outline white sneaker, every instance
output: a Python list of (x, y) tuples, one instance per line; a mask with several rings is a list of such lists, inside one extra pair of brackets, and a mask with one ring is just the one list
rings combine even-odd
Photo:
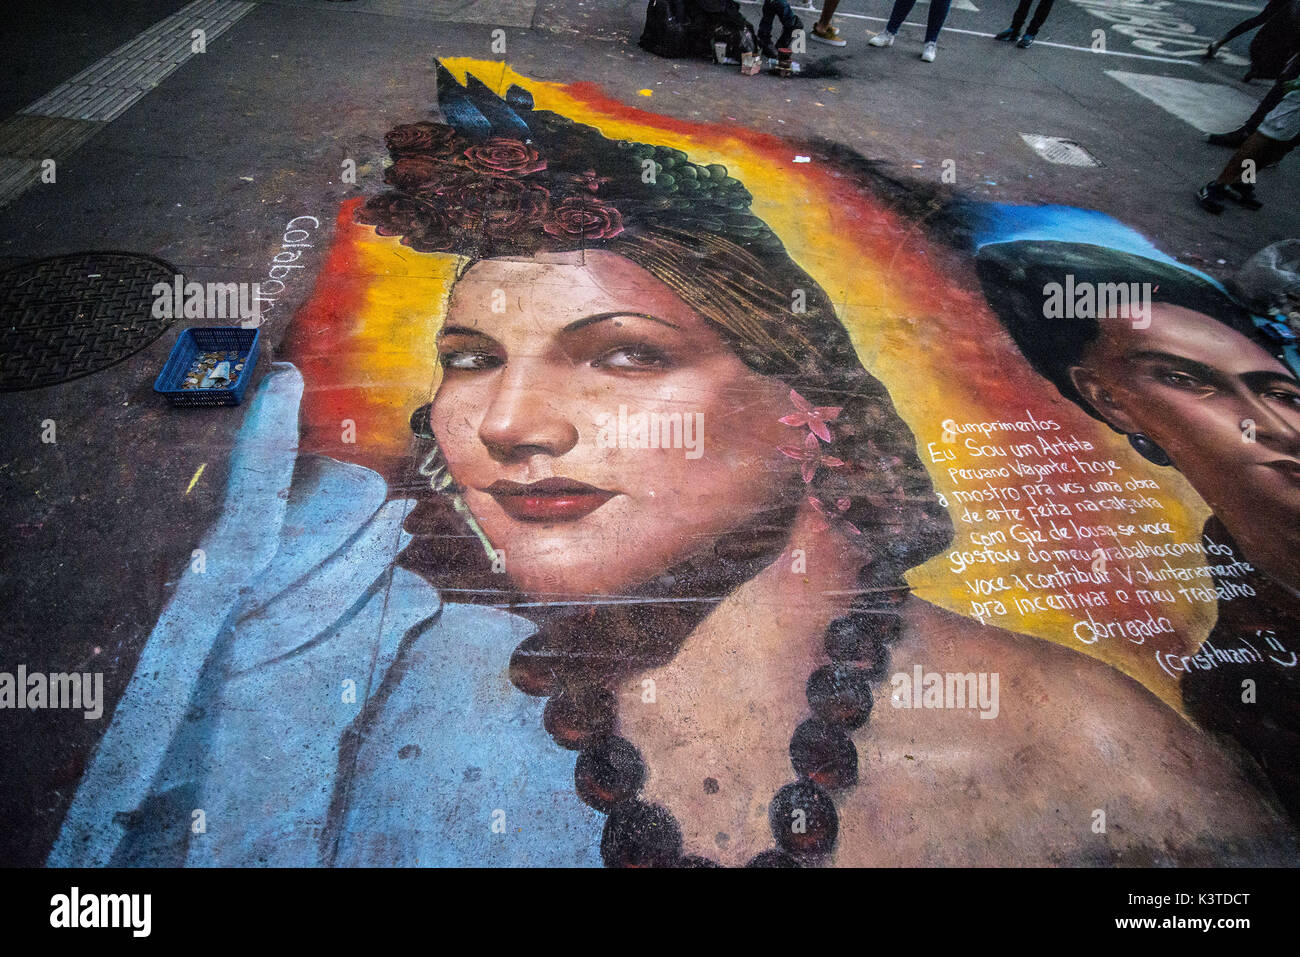
[(887, 31), (882, 31), (869, 39), (868, 44), (875, 47), (889, 47), (894, 41), (896, 35)]
[(924, 62), (932, 62), (935, 60), (937, 51), (937, 43), (931, 42), (925, 44), (920, 57)]

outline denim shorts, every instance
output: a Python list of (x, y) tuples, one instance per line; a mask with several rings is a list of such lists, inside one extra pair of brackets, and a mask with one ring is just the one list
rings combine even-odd
[(1258, 132), (1272, 139), (1283, 141), (1289, 141), (1300, 135), (1300, 90), (1293, 90), (1286, 95), (1273, 110), (1268, 113), (1258, 128)]

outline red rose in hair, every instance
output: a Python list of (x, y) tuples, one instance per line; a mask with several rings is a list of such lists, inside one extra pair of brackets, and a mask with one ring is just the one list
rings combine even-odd
[(495, 238), (509, 238), (522, 228), (534, 226), (544, 218), (549, 206), (549, 191), (539, 185), (509, 179), (479, 178), (466, 182), (452, 184), (436, 191), (438, 199), (451, 223), (458, 228), (470, 230), (484, 229), (487, 234)]
[(399, 157), (384, 173), (384, 182), (399, 188), (413, 191), (437, 185), (438, 181), (448, 172), (448, 168), (431, 156), (424, 154), (414, 154)]
[(621, 215), (617, 209), (597, 199), (582, 197), (569, 197), (552, 209), (543, 226), (544, 232), (551, 236), (566, 239), (582, 238), (591, 239), (607, 239), (619, 235), (624, 229)]
[(377, 235), (401, 237), (401, 244), (421, 252), (448, 252), (454, 247), (456, 233), (449, 228), (446, 219), (427, 203), (400, 193), (390, 192), (372, 198), (356, 211), (354, 218), (356, 222), (375, 226)]
[(446, 152), (455, 137), (454, 131), (447, 125), (424, 121), (419, 123), (399, 125), (386, 134), (385, 141), (388, 148), (395, 156), (412, 153), (429, 152)]
[(541, 171), (547, 168), (547, 164), (535, 149), (520, 140), (507, 137), (492, 137), (482, 144), (469, 147), (463, 154), (463, 161), (471, 168), (479, 172), (494, 176), (522, 176)]
[(401, 235), (409, 231), (421, 230), (429, 215), (429, 211), (421, 208), (415, 200), (402, 194), (389, 192), (371, 198), (354, 214), (355, 222), (376, 226), (376, 233), (388, 236)]

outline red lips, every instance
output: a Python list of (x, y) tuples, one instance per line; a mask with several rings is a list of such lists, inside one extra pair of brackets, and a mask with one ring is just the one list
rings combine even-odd
[(536, 522), (567, 522), (576, 521), (595, 511), (617, 493), (604, 490), (573, 480), (562, 478), (549, 478), (526, 485), (501, 479), (485, 489), (509, 516), (519, 521)]

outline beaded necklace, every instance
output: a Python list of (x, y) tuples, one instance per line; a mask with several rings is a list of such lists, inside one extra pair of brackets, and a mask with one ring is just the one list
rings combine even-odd
[[(888, 585), (862, 588), (848, 614), (832, 622), (825, 633), (824, 648), (831, 661), (812, 672), (805, 691), (812, 716), (797, 726), (788, 747), (795, 780), (778, 790), (768, 808), (775, 847), (754, 856), (747, 867), (793, 867), (823, 864), (834, 850), (839, 830), (838, 815), (832, 795), (857, 785), (859, 756), (849, 734), (867, 724), (873, 703), (872, 685), (881, 680), (889, 668), (889, 646), (900, 631), (899, 607), (908, 594), (908, 586), (897, 578)], [(618, 734), (616, 698), (606, 683), (573, 675), (540, 632), (518, 646), (510, 662), (510, 680), (524, 693), (548, 698), (543, 715), (544, 726), (558, 746), (578, 752), (575, 768), (575, 791), (586, 804), (607, 815), (601, 839), (602, 860), (611, 867), (720, 867), (715, 860), (684, 853), (680, 826), (668, 810), (639, 798), (646, 779), (646, 765), (637, 747)]]

